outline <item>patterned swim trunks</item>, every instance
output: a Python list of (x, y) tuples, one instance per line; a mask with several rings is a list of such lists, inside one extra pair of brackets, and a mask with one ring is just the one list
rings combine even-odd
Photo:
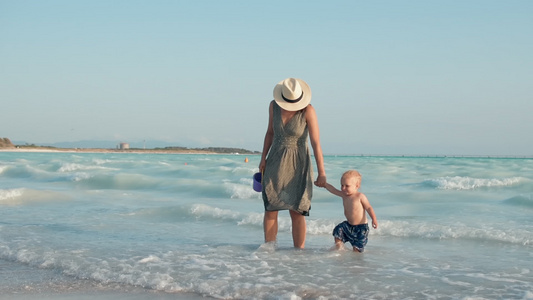
[(350, 225), (348, 221), (344, 221), (336, 226), (333, 231), (333, 236), (338, 239), (342, 241), (343, 243), (350, 242), (352, 246), (356, 248), (359, 252), (364, 252), (364, 247), (368, 241), (369, 228), (368, 224)]

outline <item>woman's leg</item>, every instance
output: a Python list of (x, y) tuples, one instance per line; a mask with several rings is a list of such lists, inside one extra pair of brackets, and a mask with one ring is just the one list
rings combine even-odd
[(290, 210), (290, 214), (292, 222), (292, 227), (293, 243), (295, 248), (303, 249), (305, 247), (306, 233), (306, 223), (305, 216), (295, 211)]
[(271, 242), (276, 241), (276, 239), (278, 231), (278, 211), (265, 211), (264, 218), (264, 232), (265, 242)]

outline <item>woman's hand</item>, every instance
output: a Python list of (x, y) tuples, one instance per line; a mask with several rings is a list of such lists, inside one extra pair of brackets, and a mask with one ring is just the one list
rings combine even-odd
[(259, 166), (259, 172), (263, 173), (266, 165), (266, 161), (265, 159), (261, 159)]
[(327, 183), (326, 176), (324, 175), (320, 175), (316, 178), (318, 179), (313, 183), (317, 186), (320, 187), (325, 187), (326, 183)]

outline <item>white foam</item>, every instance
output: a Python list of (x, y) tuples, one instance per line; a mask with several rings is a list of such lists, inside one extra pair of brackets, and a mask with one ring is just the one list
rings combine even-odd
[(23, 188), (18, 188), (16, 189), (10, 189), (0, 190), (0, 201), (5, 203), (10, 201), (15, 200), (21, 197), (24, 193), (25, 189)]
[(249, 213), (247, 214), (239, 220), (238, 225), (249, 225), (262, 226), (263, 223), (264, 213)]
[(91, 178), (93, 176), (88, 173), (82, 172), (77, 172), (71, 176), (71, 180), (75, 182), (78, 182), (86, 180)]
[(58, 172), (65, 173), (77, 171), (82, 170), (82, 171), (91, 170), (115, 170), (117, 169), (105, 167), (97, 165), (90, 165), (75, 163), (63, 163), (59, 169), (58, 168)]
[(318, 219), (314, 220), (312, 219), (307, 221), (307, 230), (308, 234), (317, 235), (331, 235), (334, 228), (337, 224), (342, 222), (344, 220), (338, 220), (338, 222), (333, 221), (329, 219)]
[(486, 179), (482, 178), (477, 178), (458, 176), (452, 177), (442, 177), (434, 179), (426, 180), (426, 182), (435, 187), (439, 189), (448, 190), (472, 190), (481, 188), (500, 187), (504, 187), (516, 185), (524, 181), (525, 179), (521, 177), (499, 178)]
[(521, 244), (525, 246), (529, 245), (533, 243), (533, 237), (527, 229), (511, 227), (494, 227), (490, 226), (476, 227), (456, 223), (452, 224), (445, 224), (430, 222), (410, 220), (411, 221), (399, 221), (381, 220), (379, 223), (379, 229), (375, 230), (371, 230), (371, 234), (383, 236), (404, 237), (410, 237), (428, 239), (466, 239), (486, 241), (495, 241), (516, 244)]
[(239, 218), (240, 214), (240, 213), (236, 212), (226, 209), (222, 209), (203, 204), (195, 204), (191, 209), (191, 213), (196, 216), (207, 216), (222, 219), (230, 219), (235, 220)]
[(149, 256), (140, 260), (139, 259), (139, 263), (143, 263), (143, 264), (147, 263), (160, 262), (161, 260), (160, 258), (154, 255), (149, 255)]
[(38, 201), (55, 201), (59, 200), (62, 201), (70, 198), (64, 194), (59, 193), (54, 191), (40, 190), (36, 190), (24, 188), (18, 188), (12, 189), (0, 190), (0, 204), (12, 205), (16, 205)]
[(230, 182), (225, 182), (224, 185), (226, 189), (228, 194), (230, 194), (232, 199), (261, 199), (261, 193), (254, 191), (252, 187), (252, 178), (248, 179), (241, 179), (238, 184)]
[(467, 282), (459, 281), (454, 281), (446, 277), (444, 277), (443, 276), (442, 281), (450, 285), (457, 286), (467, 287), (471, 286), (471, 284)]

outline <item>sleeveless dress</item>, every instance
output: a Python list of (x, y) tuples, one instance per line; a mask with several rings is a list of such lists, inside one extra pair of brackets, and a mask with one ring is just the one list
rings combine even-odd
[(277, 103), (273, 100), (273, 130), (274, 132), (273, 141), (267, 157), (262, 183), (262, 195), (266, 211), (293, 210), (298, 212), (303, 215), (308, 216), (311, 207), (312, 189), (312, 173), (311, 160), (307, 141), (308, 137), (308, 129), (305, 114), (305, 109), (299, 111), (284, 125), (281, 118), (281, 109)]

